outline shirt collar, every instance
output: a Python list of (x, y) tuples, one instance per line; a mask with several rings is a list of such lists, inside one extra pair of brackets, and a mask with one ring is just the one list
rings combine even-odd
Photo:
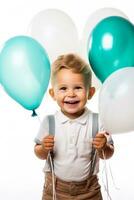
[(83, 125), (86, 124), (88, 117), (89, 113), (91, 113), (91, 111), (87, 108), (85, 108), (85, 110), (83, 114), (79, 117), (75, 119), (71, 119), (69, 118), (60, 111), (57, 112), (57, 115), (59, 122), (63, 123), (63, 124), (69, 121), (74, 121), (78, 123)]

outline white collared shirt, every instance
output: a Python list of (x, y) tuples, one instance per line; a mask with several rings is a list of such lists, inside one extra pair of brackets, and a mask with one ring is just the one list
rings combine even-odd
[[(60, 111), (57, 111), (54, 116), (55, 116), (55, 132), (54, 157), (54, 169), (56, 176), (63, 180), (68, 181), (80, 181), (84, 180), (88, 177), (90, 170), (91, 159), (92, 145), (92, 112), (86, 108), (84, 113), (78, 118), (71, 120)], [(41, 127), (37, 136), (37, 139), (41, 141), (44, 137), (48, 135), (48, 123), (45, 118), (42, 123)], [(98, 173), (99, 167), (99, 162), (97, 161), (94, 173)]]

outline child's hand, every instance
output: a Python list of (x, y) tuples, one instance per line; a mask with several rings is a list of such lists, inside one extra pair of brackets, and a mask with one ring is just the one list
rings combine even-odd
[(95, 149), (100, 150), (104, 149), (106, 147), (107, 139), (104, 133), (97, 133), (95, 138), (93, 138), (93, 143), (92, 141), (93, 146)]
[(44, 150), (49, 151), (53, 151), (54, 143), (54, 136), (50, 135), (46, 136), (44, 139), (43, 137), (42, 143), (42, 147), (43, 145)]

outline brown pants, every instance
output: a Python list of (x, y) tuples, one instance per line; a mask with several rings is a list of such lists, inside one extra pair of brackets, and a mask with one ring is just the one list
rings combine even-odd
[[(100, 186), (98, 182), (98, 179), (96, 175), (91, 175), (87, 180), (80, 182), (67, 182), (60, 179), (56, 177), (55, 178), (56, 197), (56, 200), (102, 200), (102, 194), (101, 196)], [(53, 195), (52, 192), (53, 191), (52, 186), (52, 177), (51, 173), (46, 173), (45, 182), (42, 200), (52, 200)]]

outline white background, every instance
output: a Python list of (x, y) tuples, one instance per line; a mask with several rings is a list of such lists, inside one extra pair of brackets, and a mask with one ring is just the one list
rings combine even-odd
[[(15, 102), (0, 88), (0, 200), (40, 200), (42, 191), (43, 181), (43, 176), (42, 169), (44, 165), (44, 162), (36, 158), (33, 152), (34, 143), (33, 140), (39, 127), (39, 122), (37, 118), (31, 118), (31, 112), (23, 108)], [(87, 20), (91, 13), (102, 7), (113, 7), (122, 10), (133, 23), (134, 17), (133, 7), (130, 0), (92, 0), (49, 0), (48, 1), (42, 0), (11, 0), (13, 1), (5, 0), (0, 4), (0, 45), (12, 36), (27, 34), (28, 27), (31, 20), (39, 11), (49, 8), (57, 8), (62, 10), (69, 14), (76, 24), (80, 36)], [(108, 171), (109, 188), (111, 196), (113, 200), (134, 200), (134, 191), (133, 187), (134, 171), (134, 133), (125, 133), (127, 134), (116, 135), (112, 135), (115, 143), (115, 153), (110, 162), (115, 183), (120, 190), (116, 189), (113, 183), (109, 172)], [(54, 112), (56, 108), (54, 103), (49, 98), (47, 94), (46, 94), (41, 105), (37, 111), (41, 119), (42, 119), (45, 114)], [(94, 111), (98, 110), (97, 103), (98, 105), (98, 96), (96, 95), (88, 106)], [(104, 192), (104, 200), (108, 198)], [(109, 170), (108, 163), (107, 165), (107, 170)], [(103, 176), (100, 173), (100, 178)], [(102, 188), (103, 190), (103, 183)]]

